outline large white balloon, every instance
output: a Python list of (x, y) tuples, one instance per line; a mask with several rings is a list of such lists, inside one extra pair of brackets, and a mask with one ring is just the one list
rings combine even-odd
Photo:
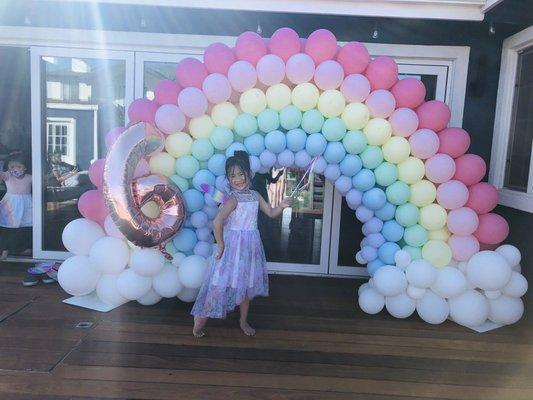
[(181, 301), (186, 302), (191, 302), (195, 301), (199, 291), (199, 289), (198, 289), (183, 287), (183, 288), (177, 296)]
[(407, 290), (406, 292), (408, 296), (415, 300), (420, 299), (423, 297), (427, 289), (423, 288), (420, 288), (412, 285), (408, 285)]
[(380, 268), (376, 271), (373, 277), (374, 284), (377, 290), (385, 296), (395, 296), (405, 291), (407, 288), (408, 283), (404, 272), (399, 268), (395, 266), (386, 265)]
[(524, 310), (522, 299), (503, 295), (495, 299), (488, 299), (489, 307), (489, 314), (488, 318), (492, 321), (498, 324), (505, 325), (514, 324), (522, 317)]
[(191, 256), (187, 257), (182, 261), (178, 271), (180, 282), (186, 287), (195, 289), (200, 288), (203, 282), (205, 274), (207, 270), (208, 266), (207, 260), (203, 257), (196, 255)]
[(105, 274), (118, 274), (125, 268), (129, 260), (130, 254), (130, 250), (125, 241), (114, 237), (106, 236), (94, 242), (89, 254), (90, 262), (95, 269)]
[(358, 289), (358, 296), (360, 296), (363, 291), (370, 287), (369, 283), (367, 282), (363, 283)]
[(430, 290), (427, 290), (423, 297), (417, 301), (416, 309), (420, 317), (426, 322), (432, 324), (439, 324), (444, 322), (447, 318), (449, 314), (450, 310), (448, 302), (443, 298), (439, 296)]
[(147, 306), (153, 305), (159, 302), (162, 298), (160, 295), (155, 292), (153, 288), (152, 287), (145, 295), (138, 299), (136, 300), (141, 304)]
[(490, 291), (499, 290), (506, 286), (510, 279), (512, 270), (511, 267), (505, 258), (500, 254), (494, 251), (482, 251), (473, 255), (468, 262), (467, 269), (467, 277), (476, 287)]
[(163, 269), (154, 277), (152, 282), (153, 288), (160, 296), (168, 298), (175, 297), (182, 290), (183, 286), (181, 283), (179, 278), (178, 267), (177, 267), (170, 263), (166, 263)]
[(519, 250), (514, 246), (507, 244), (498, 247), (495, 251), (502, 255), (507, 261), (511, 267), (513, 267), (519, 264), (521, 260), (521, 254)]
[(369, 314), (376, 314), (380, 312), (383, 308), (385, 304), (385, 297), (380, 293), (373, 287), (369, 287), (363, 291), (359, 297), (358, 302), (360, 308), (365, 312)]
[(105, 236), (105, 231), (95, 222), (84, 218), (80, 218), (74, 220), (67, 224), (62, 233), (62, 240), (66, 249), (76, 255), (89, 255), (90, 249), (97, 240)]
[(411, 315), (414, 311), (416, 307), (416, 302), (411, 298), (404, 292), (394, 296), (390, 297), (386, 297), (385, 301), (385, 305), (388, 312), (393, 316), (397, 318), (406, 318)]
[(412, 261), (406, 269), (406, 277), (409, 283), (417, 287), (423, 288), (427, 288), (431, 286), (435, 281), (437, 277), (437, 269), (428, 262), (422, 259), (418, 259)]
[(88, 294), (95, 290), (99, 278), (101, 274), (92, 267), (88, 256), (76, 255), (65, 260), (61, 265), (58, 271), (58, 281), (61, 287), (68, 293), (75, 296), (79, 296)]
[(487, 319), (489, 312), (489, 306), (487, 298), (476, 290), (469, 290), (459, 296), (451, 298), (448, 301), (450, 308), (450, 317), (458, 324), (469, 327), (475, 327), (484, 323)]
[(461, 271), (454, 267), (445, 267), (438, 270), (437, 278), (431, 287), (432, 290), (438, 295), (445, 298), (455, 297), (461, 294), (467, 290), (467, 282), (465, 277)]
[(182, 261), (187, 257), (184, 253), (178, 252), (173, 255), (172, 264), (178, 267), (180, 266)]
[(123, 304), (127, 302), (128, 300), (120, 295), (118, 291), (117, 283), (118, 275), (103, 274), (99, 280), (96, 287), (96, 292), (99, 299), (105, 303), (118, 306)]
[(409, 253), (404, 250), (400, 250), (395, 253), (394, 258), (397, 267), (401, 268), (401, 269), (405, 270), (411, 262), (411, 257)]
[(152, 278), (139, 275), (133, 269), (129, 268), (121, 272), (117, 280), (117, 288), (121, 296), (129, 300), (136, 300), (140, 298), (149, 292), (151, 288), (152, 284)]
[(528, 287), (528, 283), (524, 276), (517, 272), (513, 271), (511, 275), (511, 278), (507, 285), (502, 289), (502, 294), (512, 297), (520, 297), (524, 295), (527, 291)]
[(165, 259), (163, 255), (159, 250), (148, 248), (136, 248), (131, 255), (130, 265), (133, 270), (140, 275), (148, 277), (152, 277), (159, 273), (163, 268), (165, 263)]

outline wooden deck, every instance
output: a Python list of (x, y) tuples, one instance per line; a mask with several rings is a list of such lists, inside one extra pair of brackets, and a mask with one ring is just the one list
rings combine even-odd
[[(439, 326), (427, 325), (415, 316), (405, 320), (396, 320), (384, 312), (377, 316), (366, 315), (356, 308), (356, 287), (361, 281), (277, 275), (271, 277), (271, 298), (254, 301), (251, 308), (251, 323), (259, 330), (255, 338), (245, 337), (237, 327), (237, 314), (209, 325), (208, 336), (196, 340), (191, 334), (190, 305), (168, 299), (151, 308), (129, 303), (109, 313), (100, 313), (61, 304), (66, 295), (57, 285), (24, 288), (20, 283), (26, 266), (0, 263), (0, 399), (63, 399), (96, 398), (161, 399), (325, 399), (480, 399), (533, 399), (533, 338), (530, 321), (525, 318), (518, 324), (483, 334), (479, 334), (449, 322)], [(93, 321), (92, 329), (75, 328), (79, 321)]]

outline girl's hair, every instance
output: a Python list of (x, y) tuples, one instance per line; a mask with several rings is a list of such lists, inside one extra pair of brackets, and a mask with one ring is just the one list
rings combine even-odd
[(251, 174), (252, 176), (250, 165), (249, 158), (248, 154), (244, 151), (235, 151), (233, 156), (228, 158), (225, 165), (226, 176), (228, 176), (234, 167), (239, 167), (247, 177), (248, 180), (251, 180)]
[(9, 155), (4, 165), (4, 169), (7, 170), (9, 163), (14, 162), (16, 162), (21, 163), (27, 170), (27, 163), (25, 158), (22, 153), (23, 152), (18, 151), (14, 151), (9, 154)]

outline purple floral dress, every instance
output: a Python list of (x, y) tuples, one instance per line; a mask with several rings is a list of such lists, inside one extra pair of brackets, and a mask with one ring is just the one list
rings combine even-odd
[(225, 318), (226, 314), (231, 311), (244, 300), (246, 295), (250, 300), (257, 296), (268, 296), (269, 287), (265, 255), (257, 225), (259, 201), (257, 192), (247, 189), (240, 192), (235, 191), (231, 193), (237, 199), (237, 205), (234, 211), (228, 216), (223, 229), (223, 233), (225, 248), (223, 255), (219, 260), (212, 259), (205, 279), (191, 312), (192, 315), (213, 318)]

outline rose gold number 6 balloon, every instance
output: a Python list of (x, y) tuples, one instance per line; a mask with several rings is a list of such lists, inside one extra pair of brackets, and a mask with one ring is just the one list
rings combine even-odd
[[(163, 175), (153, 174), (134, 179), (135, 169), (140, 159), (161, 150), (163, 143), (162, 134), (149, 124), (140, 123), (132, 126), (119, 136), (107, 155), (104, 172), (104, 196), (111, 216), (117, 227), (129, 241), (138, 246), (145, 247), (159, 246), (161, 250), (165, 242), (174, 236), (183, 225), (185, 217), (185, 208), (181, 192), (175, 184)], [(160, 209), (159, 215), (154, 218), (147, 217), (140, 208), (150, 201), (154, 201)]]

